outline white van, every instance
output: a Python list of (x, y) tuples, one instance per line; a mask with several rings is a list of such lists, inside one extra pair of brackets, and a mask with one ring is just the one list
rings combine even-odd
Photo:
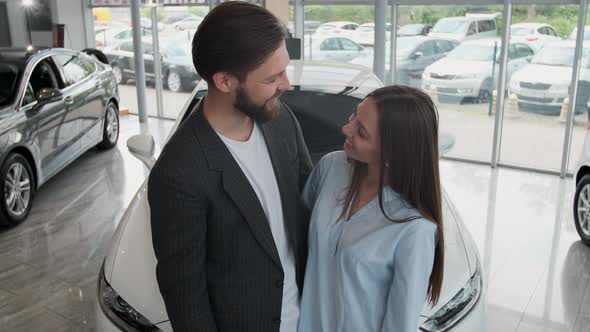
[(500, 14), (498, 12), (493, 14), (467, 14), (467, 16), (442, 18), (436, 23), (429, 34), (429, 36), (440, 37), (460, 41), (472, 39), (488, 38), (497, 36), (497, 27), (495, 18)]

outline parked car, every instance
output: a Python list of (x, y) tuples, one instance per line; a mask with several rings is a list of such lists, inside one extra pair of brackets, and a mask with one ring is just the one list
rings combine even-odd
[(35, 193), (42, 185), (85, 152), (96, 146), (102, 149), (109, 149), (116, 145), (119, 132), (119, 102), (118, 89), (109, 66), (83, 53), (65, 49), (24, 50), (0, 48), (0, 138), (0, 189), (3, 193), (0, 202), (0, 226), (14, 226), (25, 220), (32, 206)]
[[(132, 200), (116, 230), (99, 276), (99, 303), (96, 307), (97, 331), (133, 330), (135, 326), (150, 331), (173, 331), (159, 290), (155, 272), (156, 260), (151, 240), (150, 211), (147, 199), (147, 180)], [(345, 139), (341, 131), (341, 126), (346, 123), (356, 105), (370, 92), (383, 85), (371, 72), (358, 66), (293, 61), (287, 71), (293, 88), (282, 96), (282, 101), (289, 105), (300, 122), (304, 138), (315, 162), (328, 152), (341, 149)], [(439, 304), (433, 307), (425, 303), (420, 319), (421, 331), (440, 331), (467, 332), (484, 330), (485, 290), (481, 266), (477, 249), (448, 195), (444, 194), (443, 204), (445, 235), (445, 263), (444, 280)], [(153, 137), (145, 135), (131, 137), (128, 143), (131, 151), (147, 165), (153, 165)], [(181, 112), (169, 136), (173, 135), (179, 125), (195, 108), (200, 98), (206, 94), (206, 84), (203, 80), (197, 87)], [(441, 138), (441, 153), (450, 148), (453, 139)]]
[(528, 44), (537, 53), (545, 44), (560, 41), (562, 40), (559, 35), (551, 25), (540, 23), (520, 23), (511, 25), (510, 30), (510, 42), (520, 42)]
[[(424, 69), (429, 65), (444, 57), (459, 44), (459, 42), (435, 37), (417, 36), (411, 37), (401, 37), (397, 39), (396, 66), (396, 83), (420, 88)], [(374, 54), (373, 49), (368, 49), (366, 53), (352, 60), (350, 63), (362, 65), (371, 69), (373, 68)], [(385, 62), (386, 72), (386, 81), (389, 82), (390, 54), (390, 43), (386, 43), (386, 57)]]
[[(124, 41), (132, 39), (133, 35), (131, 28), (102, 28), (98, 29), (95, 29), (95, 40), (97, 48), (112, 47), (117, 45)], [(142, 26), (141, 31), (143, 37), (152, 37), (152, 30), (148, 28), (143, 28)]]
[[(461, 101), (467, 100), (485, 103), (489, 101), (494, 87), (498, 79), (499, 69), (498, 63), (501, 46), (501, 39), (486, 39), (466, 41), (462, 43), (454, 49), (444, 58), (427, 67), (424, 71), (422, 78), (422, 88), (428, 90), (436, 90), (437, 94), (443, 98), (448, 97), (452, 100), (457, 98)], [(524, 43), (512, 43), (509, 45), (507, 75), (508, 79), (519, 69), (530, 62), (534, 54), (533, 50)]]
[[(590, 129), (587, 129), (584, 140), (584, 145), (581, 151), (574, 176), (575, 192), (573, 203), (573, 214), (575, 227), (583, 243), (590, 247)], [(590, 111), (588, 114), (588, 124), (587, 128), (590, 128)], [(586, 82), (587, 84), (586, 88), (589, 88), (590, 82)]]
[[(584, 31), (584, 40), (590, 40), (590, 26), (585, 26)], [(570, 35), (569, 34), (568, 40), (576, 40), (577, 32), (577, 28), (574, 28)]]
[[(359, 26), (353, 33), (351, 37), (352, 40), (363, 46), (374, 46), (375, 24), (373, 23), (366, 23)], [(390, 34), (391, 28), (391, 24), (387, 23), (386, 26), (386, 41), (389, 41), (391, 39)]]
[(496, 15), (480, 14), (482, 15), (471, 15), (467, 16), (442, 18), (436, 23), (428, 35), (435, 37), (440, 37), (448, 39), (454, 39), (459, 41), (485, 38), (496, 37), (497, 31), (496, 23), (495, 19)]
[[(548, 115), (559, 115), (564, 100), (569, 94), (569, 90), (572, 77), (572, 70), (575, 48), (575, 41), (562, 41), (556, 43), (548, 44), (535, 56), (529, 64), (513, 75), (509, 84), (509, 92), (517, 95), (519, 110), (540, 113)], [(579, 81), (590, 81), (590, 45), (585, 45), (582, 52)], [(587, 105), (588, 99), (587, 93), (576, 101)], [(580, 112), (587, 109), (577, 107), (575, 111)]]
[(426, 35), (431, 31), (432, 27), (430, 24), (412, 23), (414, 24), (407, 24), (402, 26), (398, 28), (397, 34), (399, 37), (410, 36)]
[[(321, 23), (320, 21), (304, 21), (304, 32), (305, 34), (309, 34), (314, 33)], [(287, 26), (288, 29), (290, 33), (294, 35), (295, 33), (294, 22), (289, 22)]]
[[(177, 92), (188, 90), (194, 88), (200, 79), (193, 65), (190, 44), (173, 41), (161, 43), (160, 50), (162, 69), (162, 78), (165, 85), (170, 91)], [(113, 48), (109, 48), (102, 50), (108, 58), (111, 65), (113, 74), (118, 84), (123, 84), (131, 79), (135, 79), (135, 70), (133, 40), (128, 40)], [(145, 74), (148, 81), (155, 81), (155, 72), (153, 46), (150, 39), (145, 39), (143, 42)]]
[(196, 30), (200, 24), (202, 22), (203, 18), (198, 16), (190, 16), (182, 19), (173, 23), (172, 26), (175, 30), (187, 30), (189, 29)]
[(306, 59), (320, 61), (331, 61), (348, 62), (363, 54), (365, 52), (365, 48), (348, 38), (344, 37), (325, 37), (317, 39), (312, 38), (310, 44), (305, 44), (305, 55)]
[(164, 23), (170, 25), (183, 19), (189, 17), (194, 16), (196, 16), (186, 11), (179, 11), (172, 13), (168, 14), (164, 20)]
[(333, 36), (335, 35), (350, 38), (352, 38), (354, 32), (359, 26), (359, 24), (353, 22), (341, 21), (336, 22), (329, 22), (321, 24), (316, 30), (314, 34), (314, 38), (318, 38), (322, 36)]

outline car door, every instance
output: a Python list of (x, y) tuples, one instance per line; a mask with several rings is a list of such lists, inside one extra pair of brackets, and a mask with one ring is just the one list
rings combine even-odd
[(317, 60), (341, 61), (342, 61), (342, 47), (340, 43), (337, 38), (327, 38), (320, 44), (319, 51), (320, 54), (316, 56), (316, 55), (312, 54), (312, 59)]
[[(69, 145), (76, 145), (80, 151), (84, 146), (89, 144), (87, 138), (83, 138), (91, 124), (96, 120), (97, 112), (92, 112), (92, 103), (96, 109), (96, 102), (92, 96), (97, 88), (97, 82), (95, 75), (96, 68), (92, 66), (86, 61), (81, 59), (79, 55), (74, 53), (68, 53), (55, 55), (54, 58), (59, 67), (65, 86), (62, 92), (65, 99), (69, 122), (75, 122), (68, 126), (60, 129), (61, 133), (60, 140), (64, 140)], [(73, 156), (69, 154), (63, 158), (65, 163), (69, 162)]]
[[(28, 83), (31, 87), (29, 94), (24, 100), (21, 110), (25, 111), (28, 118), (35, 124), (41, 161), (41, 168), (44, 176), (50, 176), (63, 165), (65, 156), (69, 154), (76, 154), (79, 148), (75, 143), (73, 136), (77, 132), (76, 123), (71, 112), (73, 99), (70, 94), (63, 94), (65, 84), (52, 58), (48, 57), (37, 63), (31, 73)], [(43, 89), (55, 89), (61, 91), (62, 95), (59, 99), (32, 105), (32, 100), (36, 98)]]
[(81, 141), (81, 147), (83, 151), (95, 145), (102, 140), (103, 130), (103, 122), (105, 111), (105, 107), (104, 103), (106, 92), (103, 87), (105, 83), (110, 77), (105, 78), (101, 73), (105, 69), (91, 58), (83, 53), (78, 55), (79, 62), (86, 70), (89, 75), (88, 78), (89, 82), (85, 83), (89, 89), (86, 93), (86, 105), (78, 111), (79, 117)]
[(146, 76), (146, 77), (150, 79), (154, 79), (155, 75), (155, 69), (154, 60), (153, 47), (151, 43), (143, 43), (144, 61), (144, 68)]

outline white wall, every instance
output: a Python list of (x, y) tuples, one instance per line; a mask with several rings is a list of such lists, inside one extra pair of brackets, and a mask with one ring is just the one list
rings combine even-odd
[(25, 21), (24, 9), (22, 8), (21, 1), (15, 0), (0, 0), (0, 2), (5, 2), (7, 6), (11, 39), (13, 47), (26, 47), (28, 44), (28, 38), (26, 26)]

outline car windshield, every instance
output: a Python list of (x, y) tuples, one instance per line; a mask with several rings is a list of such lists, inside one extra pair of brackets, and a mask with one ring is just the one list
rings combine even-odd
[(432, 32), (437, 33), (452, 33), (459, 32), (461, 29), (467, 22), (463, 20), (449, 19), (440, 19), (435, 25), (432, 29)]
[(530, 28), (518, 27), (512, 27), (510, 30), (510, 34), (513, 36), (524, 36), (534, 34), (534, 29)]
[(407, 58), (414, 49), (421, 43), (423, 39), (419, 38), (405, 37), (398, 39), (396, 49), (397, 47), (397, 53), (396, 57), (401, 58)]
[(402, 35), (405, 34), (409, 35), (418, 34), (422, 32), (422, 30), (423, 26), (420, 24), (408, 24), (403, 26), (398, 30), (398, 34)]
[(169, 43), (164, 46), (164, 51), (167, 55), (172, 56), (187, 56), (191, 54), (191, 52), (190, 48), (187, 44), (183, 44)]
[(322, 25), (317, 28), (317, 31), (331, 31), (337, 28), (335, 27), (337, 26), (331, 25)]
[(0, 107), (6, 106), (10, 104), (16, 96), (16, 91), (18, 87), (18, 79), (20, 72), (19, 68), (17, 65), (10, 63), (0, 62)]
[[(461, 44), (449, 53), (447, 56), (450, 59), (464, 60), (471, 61), (492, 61), (494, 58), (494, 45), (485, 45)], [(496, 51), (496, 56), (500, 51), (501, 45), (498, 43)]]
[[(532, 59), (531, 63), (538, 64), (557, 66), (572, 67), (574, 58), (575, 51), (575, 47), (563, 46), (546, 46)], [(588, 63), (590, 56), (590, 49), (587, 48), (582, 50), (582, 59), (581, 63), (584, 68), (589, 68)]]

